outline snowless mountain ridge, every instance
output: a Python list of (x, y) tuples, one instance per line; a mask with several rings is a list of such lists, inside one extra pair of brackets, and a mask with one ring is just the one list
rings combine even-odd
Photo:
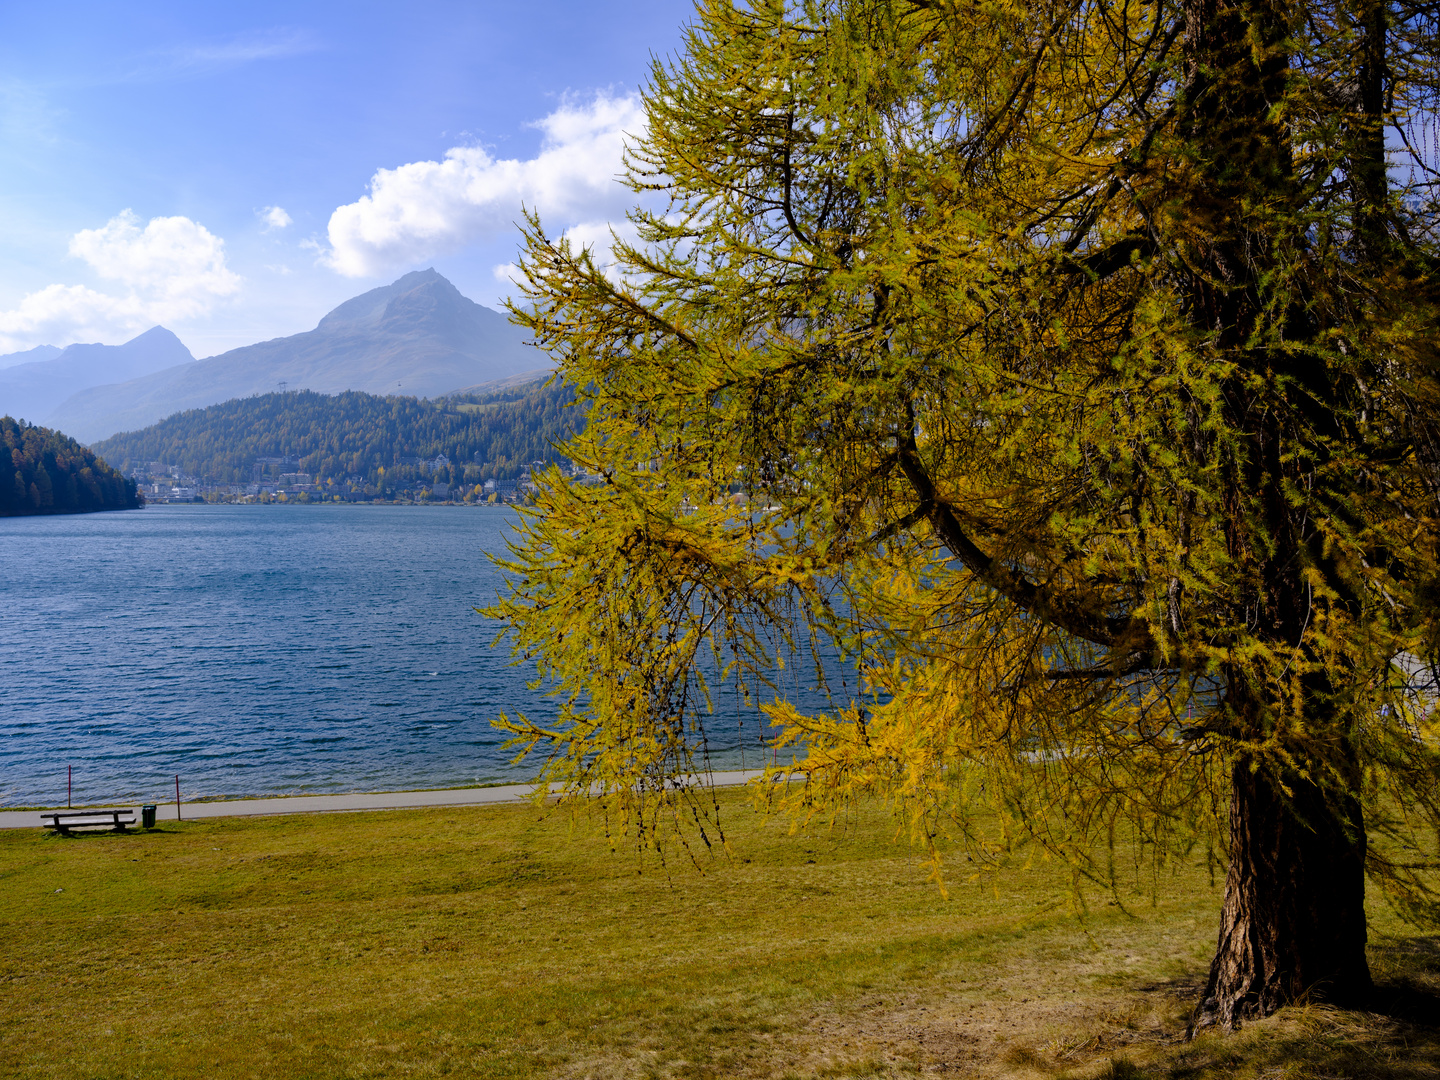
[[(144, 427), (178, 411), (285, 388), (333, 394), (346, 390), (434, 398), (464, 387), (511, 379), (526, 373), (544, 374), (549, 358), (526, 344), (525, 334), (500, 313), (467, 299), (441, 274), (432, 269), (406, 274), (395, 282), (357, 296), (324, 315), (314, 330), (239, 348), (196, 361), (170, 331), (157, 327), (122, 346), (73, 346), (49, 358), (0, 369), (0, 410), (59, 429), (85, 443)], [(66, 374), (60, 366), (74, 349), (111, 351), (86, 354), (93, 362), (88, 374)], [(23, 370), (34, 387), (25, 398), (14, 375)], [(16, 408), (23, 403), (31, 406), (30, 416)], [(178, 350), (158, 347), (167, 338)]]
[(0, 370), (23, 364), (48, 360), (55, 358), (63, 351), (60, 347), (49, 345), (39, 345), (28, 350), (0, 355)]
[(139, 378), (174, 366), (194, 362), (194, 357), (171, 331), (158, 326), (121, 345), (73, 344), (62, 350), (52, 346), (41, 346), (18, 355), (35, 358), (0, 369), (0, 412), (36, 423), (45, 423), (58, 406), (79, 389)]

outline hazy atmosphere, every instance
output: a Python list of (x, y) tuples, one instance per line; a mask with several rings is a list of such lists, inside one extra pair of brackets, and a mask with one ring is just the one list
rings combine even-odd
[(443, 1), (403, 9), (377, 3), (217, 4), (161, 3), (0, 6), (0, 134), (7, 163), (0, 189), (0, 354), (80, 342), (120, 344), (159, 323), (175, 333), (196, 358), (311, 328), (323, 313), (363, 290), (432, 264), (472, 300), (492, 306), (506, 294), (522, 204), (541, 210), (553, 227), (602, 242), (631, 199), (616, 182), (624, 133), (644, 131), (636, 95), (652, 56), (673, 49), (690, 5), (673, 0), (597, 3), (474, 4)]

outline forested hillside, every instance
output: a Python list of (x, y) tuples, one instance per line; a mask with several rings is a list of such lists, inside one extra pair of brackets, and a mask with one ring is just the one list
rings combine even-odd
[(140, 431), (118, 435), (95, 445), (97, 451), (126, 471), (141, 463), (165, 462), (208, 483), (241, 483), (253, 479), (258, 459), (284, 458), (291, 468), (329, 479), (360, 477), (371, 483), (391, 482), (443, 454), (450, 462), (454, 482), (510, 481), (528, 472), (534, 461), (557, 461), (552, 444), (568, 436), (582, 414), (566, 407), (575, 397), (570, 389), (532, 384), (511, 392), (483, 397), (454, 397), (431, 401), (351, 391), (332, 396), (306, 391), (266, 394), (179, 413)]
[(0, 418), (0, 439), (7, 457), (0, 459), (0, 516), (81, 512), (139, 508), (142, 504), (135, 484), (73, 439), (51, 429), (34, 426), (7, 416)]

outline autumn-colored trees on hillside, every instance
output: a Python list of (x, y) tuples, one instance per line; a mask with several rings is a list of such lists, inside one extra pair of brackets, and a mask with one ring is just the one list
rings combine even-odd
[(6, 456), (0, 459), (0, 516), (79, 512), (137, 508), (142, 505), (135, 483), (123, 477), (99, 457), (66, 435), (7, 417), (0, 418), (0, 440)]

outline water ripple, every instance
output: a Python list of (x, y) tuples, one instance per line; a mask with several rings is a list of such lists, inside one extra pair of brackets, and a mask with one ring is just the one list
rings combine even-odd
[(529, 774), (512, 768), (488, 722), (502, 710), (551, 711), (492, 641), (497, 629), (472, 610), (493, 598), (500, 579), (484, 554), (501, 550), (514, 515), (493, 509), (346, 507), (194, 507), (148, 507), (144, 512), (0, 520), (0, 564), (9, 568), (0, 595), (0, 660), (6, 675), (0, 706), (0, 806), (64, 802), (66, 766), (74, 766), (76, 802), (164, 798), (178, 772), (189, 798), (513, 781)]
[[(486, 553), (501, 553), (516, 516), (506, 510), (408, 507), (160, 506), (137, 512), (0, 520), (0, 671), (0, 806), (64, 803), (67, 766), (73, 766), (77, 804), (170, 798), (177, 772), (187, 798), (441, 787), (529, 779), (534, 766), (514, 767), (490, 721), (503, 710), (545, 722), (554, 715), (551, 701), (526, 686), (534, 668), (510, 668), (508, 650), (491, 645), (499, 628), (472, 610), (492, 600), (501, 581)], [(750, 710), (742, 725), (732, 712), (708, 732), (715, 767), (753, 766), (764, 756), (762, 726)]]

